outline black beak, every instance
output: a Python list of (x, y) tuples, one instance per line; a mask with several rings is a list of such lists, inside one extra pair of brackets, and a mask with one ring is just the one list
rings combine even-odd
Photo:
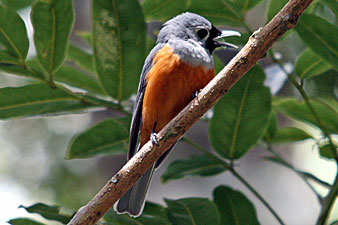
[(221, 31), (216, 28), (213, 25), (208, 38), (206, 41), (206, 48), (209, 49), (210, 53), (212, 53), (212, 51), (219, 47), (226, 48), (228, 47), (233, 48), (238, 48), (237, 46), (230, 43), (217, 41), (219, 40), (219, 39), (231, 36), (241, 36), (241, 34), (239, 32), (230, 30), (225, 30)]

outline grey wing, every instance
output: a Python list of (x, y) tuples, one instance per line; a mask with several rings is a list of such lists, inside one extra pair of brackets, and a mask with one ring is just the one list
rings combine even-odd
[(145, 81), (146, 76), (152, 67), (153, 61), (153, 59), (157, 51), (161, 49), (163, 47), (164, 43), (159, 43), (153, 48), (147, 57), (144, 64), (140, 78), (140, 80), (138, 88), (138, 92), (136, 97), (136, 101), (134, 106), (130, 130), (130, 139), (129, 143), (128, 160), (137, 152), (138, 146), (137, 147), (138, 138), (142, 121), (142, 109), (143, 99), (146, 87), (146, 79)]

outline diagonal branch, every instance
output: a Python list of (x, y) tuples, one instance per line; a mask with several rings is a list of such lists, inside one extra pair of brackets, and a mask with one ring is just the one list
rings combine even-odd
[(158, 133), (159, 146), (153, 145), (150, 141), (142, 147), (142, 149), (130, 160), (126, 164), (120, 171), (116, 173), (88, 204), (79, 209), (77, 213), (69, 223), (71, 225), (93, 224), (101, 218), (104, 214), (136, 181), (171, 145), (178, 141), (180, 137), (212, 107), (221, 97), (225, 95), (230, 88), (249, 70), (286, 31), (294, 27), (299, 17), (313, 0), (290, 0), (278, 14), (265, 26), (254, 33), (250, 38), (248, 42), (243, 48), (219, 74), (199, 93), (198, 97), (193, 100), (168, 124)]

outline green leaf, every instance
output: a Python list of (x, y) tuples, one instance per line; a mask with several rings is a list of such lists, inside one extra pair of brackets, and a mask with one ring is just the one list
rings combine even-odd
[(218, 187), (214, 190), (213, 195), (214, 201), (217, 206), (221, 216), (221, 225), (226, 225), (230, 224), (239, 225), (246, 225), (248, 224), (253, 225), (260, 224), (257, 218), (256, 211), (254, 206), (241, 192), (233, 190), (232, 188), (223, 185)]
[(20, 16), (12, 9), (0, 4), (0, 50), (2, 45), (3, 46), (7, 55), (4, 59), (4, 55), (0, 55), (0, 63), (6, 62), (9, 56), (16, 58), (17, 63), (23, 66), (28, 52), (29, 44), (26, 28), (24, 23)]
[(166, 208), (158, 204), (151, 202), (146, 202), (145, 205), (142, 215), (146, 216), (148, 215), (155, 216), (161, 218), (169, 223), (168, 219), (167, 214)]
[(269, 116), (271, 111), (271, 95), (269, 89), (263, 85), (265, 77), (263, 70), (258, 66), (256, 66), (237, 82), (234, 86), (214, 107), (214, 115), (210, 122), (209, 129), (209, 135), (210, 143), (219, 155), (228, 159), (237, 159), (244, 155), (251, 147), (257, 143), (264, 133), (269, 120)]
[(165, 199), (166, 204), (167, 202), (168, 207), (167, 209), (169, 221), (174, 225), (202, 225), (219, 224), (220, 220), (220, 216), (216, 206), (213, 202), (205, 198), (182, 198), (184, 199), (173, 200)]
[(44, 84), (34, 84), (20, 87), (16, 87), (0, 88), (0, 119), (5, 119), (12, 118), (33, 116), (49, 114), (53, 114), (70, 111), (70, 112), (74, 113), (74, 110), (83, 110), (94, 105), (85, 104), (71, 95), (57, 89), (52, 89)]
[(36, 221), (29, 218), (14, 218), (16, 219), (12, 219), (8, 221), (9, 224), (14, 225), (45, 225), (42, 223), (40, 223)]
[(139, 75), (142, 69), (146, 46), (146, 28), (141, 8), (137, 0), (128, 0), (124, 1), (112, 0), (94, 0), (92, 5), (93, 27), (94, 49), (94, 57), (96, 68), (100, 82), (107, 93), (115, 99), (119, 101), (128, 99), (133, 92), (137, 89)]
[(66, 65), (62, 65), (59, 70), (55, 73), (54, 77), (56, 81), (59, 81), (75, 87), (80, 88), (93, 93), (98, 94), (104, 95), (104, 92), (101, 87), (97, 80), (91, 76), (72, 67)]
[(276, 135), (278, 127), (278, 121), (276, 115), (274, 111), (272, 111), (269, 117), (268, 127), (267, 128), (265, 132), (264, 139), (266, 142), (270, 143), (271, 139)]
[(299, 56), (296, 61), (295, 70), (297, 74), (300, 78), (305, 79), (313, 77), (321, 74), (332, 68), (330, 64), (327, 63), (323, 60), (317, 55), (307, 48), (306, 50), (302, 52)]
[[(332, 149), (329, 143), (327, 143), (319, 147), (319, 152), (322, 157), (329, 159), (334, 159), (335, 157), (334, 152), (333, 154)], [(338, 146), (335, 144), (337, 155), (338, 153)]]
[(295, 169), (289, 164), (285, 162), (287, 161), (284, 161), (280, 158), (273, 156), (267, 156), (269, 157), (265, 157), (263, 158), (269, 161), (273, 162), (286, 167), (288, 168)]
[(215, 0), (211, 0), (207, 1), (203, 0), (192, 0), (191, 4), (187, 11), (196, 13), (206, 18), (211, 21), (214, 25), (218, 24), (223, 25), (244, 26), (243, 17), (240, 9), (229, 0), (221, 0), (223, 1)]
[[(319, 126), (315, 118), (305, 103), (306, 102), (299, 101), (293, 98), (280, 98), (278, 99), (274, 99), (273, 103), (273, 107), (278, 111), (289, 117), (299, 121), (302, 121), (319, 127)], [(326, 100), (326, 102), (323, 100), (310, 100), (310, 103), (319, 117), (321, 122), (328, 132), (333, 133), (338, 133), (338, 104), (333, 100)]]
[(218, 174), (226, 170), (222, 164), (221, 163), (214, 160), (205, 155), (201, 155), (197, 156), (194, 156), (190, 158), (181, 160), (177, 160), (171, 163), (166, 169), (161, 178), (162, 182), (166, 182), (168, 181), (177, 179), (188, 176), (210, 176)]
[(262, 1), (263, 0), (233, 0), (232, 2), (241, 10), (242, 14), (243, 14), (249, 10), (254, 7)]
[(166, 209), (159, 205), (152, 203), (146, 202), (143, 212), (141, 216), (136, 218), (131, 217), (126, 214), (120, 215), (122, 214), (118, 214), (112, 209), (110, 209), (103, 217), (107, 225), (147, 225), (151, 224), (152, 225), (169, 225), (169, 222), (166, 215)]
[(35, 0), (2, 0), (3, 4), (6, 5), (11, 8), (15, 10), (16, 10), (26, 7), (30, 6), (33, 2)]
[(0, 71), (7, 72), (5, 73), (13, 74), (29, 78), (41, 79), (45, 79), (44, 78), (43, 74), (38, 73), (38, 72), (36, 73), (32, 70), (27, 70), (27, 69), (20, 66), (15, 65), (11, 64), (4, 64), (0, 63)]
[(145, 0), (142, 4), (142, 8), (144, 13), (147, 20), (156, 20), (165, 21), (185, 11), (189, 5), (189, 1), (175, 0)]
[(106, 154), (120, 154), (125, 152), (128, 146), (129, 134), (129, 126), (128, 126), (130, 118), (126, 117), (127, 118), (112, 119), (108, 119), (104, 121), (99, 123), (85, 131), (73, 138), (69, 145), (66, 155), (66, 159), (81, 158), (91, 157), (97, 155), (105, 153)]
[(70, 85), (74, 87), (80, 88), (93, 93), (99, 94), (103, 94), (103, 92), (97, 81), (97, 80), (86, 74), (77, 70), (74, 68), (69, 66), (63, 65), (55, 74), (55, 80)]
[(33, 205), (28, 207), (26, 207), (21, 205), (19, 208), (24, 208), (27, 212), (32, 213), (36, 213), (40, 215), (45, 218), (45, 219), (58, 221), (64, 224), (66, 224), (70, 221), (71, 217), (72, 216), (61, 214), (60, 211), (60, 207), (56, 206), (51, 206), (41, 203), (37, 203)]
[(336, 37), (338, 32), (338, 28), (334, 25), (328, 22), (324, 19), (320, 17), (310, 14), (303, 14), (300, 18), (295, 28), (297, 32), (301, 38), (310, 49), (328, 63), (329, 63), (336, 69), (338, 69), (338, 50), (337, 46), (338, 42)]
[[(66, 84), (75, 87), (97, 94), (99, 94), (103, 95), (104, 93), (101, 87), (98, 82), (93, 76), (80, 71), (76, 69), (75, 68), (64, 64), (55, 72), (54, 77), (55, 80)], [(40, 70), (40, 68), (36, 59), (32, 59), (27, 62), (28, 67), (37, 71), (40, 74), (44, 72)]]
[(304, 87), (304, 90), (309, 97), (335, 99), (337, 99), (336, 91), (337, 89), (337, 83), (336, 81), (338, 77), (338, 70), (332, 69), (331, 69), (318, 76), (316, 76), (312, 78), (306, 80)]
[(335, 0), (321, 0), (320, 2), (325, 5), (335, 14), (337, 20), (338, 14), (338, 2)]
[(90, 54), (86, 52), (80, 48), (74, 45), (69, 45), (67, 57), (67, 61), (68, 60), (73, 62), (82, 69), (86, 70), (92, 73), (95, 73), (93, 55)]
[(7, 64), (18, 64), (18, 59), (8, 52), (6, 51), (1, 51), (0, 49), (0, 63)]
[(34, 40), (40, 65), (51, 76), (62, 64), (65, 58), (69, 42), (69, 38), (74, 22), (74, 17), (73, 0), (38, 0), (33, 5), (31, 13), (31, 18), (34, 31)]
[(288, 1), (289, 0), (270, 0), (269, 3), (267, 10), (267, 14), (268, 20), (269, 21), (281, 10)]
[(312, 139), (313, 137), (305, 131), (301, 129), (294, 127), (286, 127), (278, 129), (276, 134), (270, 141), (270, 143), (274, 144), (278, 144), (294, 142), (307, 140), (308, 139)]

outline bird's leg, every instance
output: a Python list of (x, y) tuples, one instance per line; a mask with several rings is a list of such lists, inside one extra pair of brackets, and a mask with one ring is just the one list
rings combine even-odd
[(192, 95), (191, 98), (191, 100), (192, 100), (197, 97), (200, 92), (200, 90), (195, 91)]
[(159, 146), (159, 144), (157, 134), (155, 131), (157, 123), (156, 121), (154, 124), (154, 126), (152, 132), (150, 136), (150, 141), (151, 139), (152, 143), (158, 146)]

